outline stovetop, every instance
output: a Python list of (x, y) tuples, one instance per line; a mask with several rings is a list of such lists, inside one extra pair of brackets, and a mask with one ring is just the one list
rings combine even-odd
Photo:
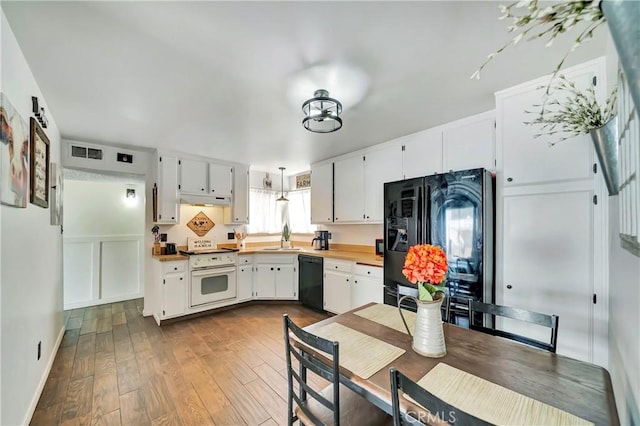
[(219, 249), (213, 249), (191, 250), (180, 250), (179, 252), (182, 254), (192, 256), (190, 255), (212, 254), (227, 253), (238, 252), (239, 250), (240, 249), (226, 248), (223, 248)]

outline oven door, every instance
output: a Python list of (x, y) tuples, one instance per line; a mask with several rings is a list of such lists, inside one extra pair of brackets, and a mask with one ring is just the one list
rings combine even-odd
[(236, 268), (235, 267), (225, 267), (196, 270), (192, 270), (191, 275), (190, 307), (195, 307), (218, 302), (236, 297)]

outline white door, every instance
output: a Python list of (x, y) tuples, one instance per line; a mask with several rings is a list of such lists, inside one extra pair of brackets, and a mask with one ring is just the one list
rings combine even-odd
[(203, 161), (187, 159), (180, 159), (180, 190), (182, 193), (186, 193), (203, 195), (207, 193), (207, 188), (208, 184), (207, 179), (207, 163)]
[(329, 223), (333, 222), (333, 162), (311, 166), (311, 223)]
[(437, 129), (427, 130), (404, 137), (400, 140), (404, 146), (403, 157), (403, 168), (404, 178), (407, 179), (440, 173), (443, 171), (443, 164), (442, 129)]
[(275, 265), (257, 265), (254, 277), (253, 289), (255, 294), (255, 297), (261, 299), (270, 299), (275, 297)]
[(365, 191), (365, 221), (375, 223), (382, 223), (384, 216), (384, 183), (396, 181), (403, 179), (402, 168), (402, 148), (400, 144), (366, 152), (364, 165), (365, 171), (364, 177)]
[[(590, 340), (593, 312), (592, 297), (594, 284), (593, 269), (593, 216), (592, 191), (578, 191), (506, 196), (503, 202), (504, 225), (502, 270), (503, 278), (496, 289), (497, 303), (547, 314), (559, 315), (558, 353), (589, 362), (592, 351)], [(505, 320), (502, 324), (498, 321), (497, 326), (508, 331), (545, 341), (549, 340), (549, 330), (523, 323)]]
[(324, 299), (324, 307), (327, 311), (338, 314), (345, 312), (351, 309), (351, 282), (352, 276), (341, 272), (325, 271), (323, 295)]
[(238, 295), (237, 299), (240, 303), (240, 301), (250, 300), (252, 298), (253, 288), (253, 265), (245, 265), (238, 268)]
[(184, 273), (168, 274), (163, 278), (163, 313), (162, 311), (163, 318), (168, 318), (184, 314), (186, 307), (186, 301), (187, 285), (186, 274)]
[(244, 224), (249, 223), (249, 167), (246, 165), (234, 165), (233, 181), (232, 208), (232, 218), (231, 223), (239, 223)]
[(378, 303), (383, 303), (383, 284), (382, 280), (383, 279), (357, 275), (354, 277), (354, 281), (351, 288), (351, 309), (373, 302)]
[(161, 155), (158, 160), (158, 212), (157, 223), (179, 223), (178, 182), (178, 161), (176, 157)]
[(361, 222), (365, 221), (364, 212), (364, 163), (362, 154), (354, 156), (340, 159), (334, 162), (334, 222)]
[(293, 265), (276, 265), (275, 282), (275, 289), (276, 293), (274, 297), (282, 299), (296, 299), (294, 267)]
[(222, 197), (228, 197), (231, 195), (232, 179), (232, 167), (213, 163), (209, 163), (208, 169), (209, 171), (208, 178), (209, 176), (208, 190), (211, 195)]
[(446, 126), (443, 132), (443, 167), (445, 171), (451, 171), (464, 170), (478, 168), (484, 168), (488, 170), (495, 170), (495, 120), (493, 115), (488, 115), (488, 117), (468, 122), (456, 123)]

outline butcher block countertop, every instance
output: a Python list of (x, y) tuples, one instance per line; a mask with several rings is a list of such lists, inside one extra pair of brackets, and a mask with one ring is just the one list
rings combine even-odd
[[(293, 248), (289, 249), (281, 249), (272, 242), (266, 243), (249, 243), (247, 248), (238, 251), (238, 255), (263, 254), (300, 254), (353, 261), (360, 264), (379, 267), (383, 267), (383, 257), (375, 255), (375, 249), (373, 246), (338, 244), (334, 244), (330, 246), (330, 250), (315, 250), (309, 247), (307, 243), (302, 242), (298, 244), (293, 240)], [(153, 258), (162, 262), (187, 260), (188, 256), (177, 253), (169, 255), (153, 255)], [(218, 248), (236, 248), (236, 244), (218, 244)], [(182, 246), (177, 249), (184, 249)]]
[(354, 261), (359, 264), (379, 267), (383, 267), (383, 257), (375, 255), (375, 248), (372, 246), (337, 244), (330, 245), (330, 250), (315, 250), (309, 247), (307, 243), (297, 244), (294, 240), (292, 249), (282, 249), (272, 243), (267, 246), (252, 246), (250, 245), (246, 248), (239, 251), (238, 255), (261, 254), (299, 254)]

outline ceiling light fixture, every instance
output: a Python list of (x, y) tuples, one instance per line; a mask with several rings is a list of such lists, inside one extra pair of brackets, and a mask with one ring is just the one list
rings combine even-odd
[(284, 188), (283, 184), (284, 178), (283, 174), (285, 169), (285, 167), (279, 167), (279, 168), (281, 172), (281, 196), (275, 201), (282, 202), (286, 202), (290, 201), (284, 196)]
[(307, 130), (318, 133), (329, 133), (338, 130), (342, 127), (342, 120), (339, 116), (342, 111), (342, 104), (335, 99), (329, 97), (329, 92), (323, 89), (315, 90), (314, 97), (308, 100), (303, 103), (302, 109), (306, 116), (301, 123)]

